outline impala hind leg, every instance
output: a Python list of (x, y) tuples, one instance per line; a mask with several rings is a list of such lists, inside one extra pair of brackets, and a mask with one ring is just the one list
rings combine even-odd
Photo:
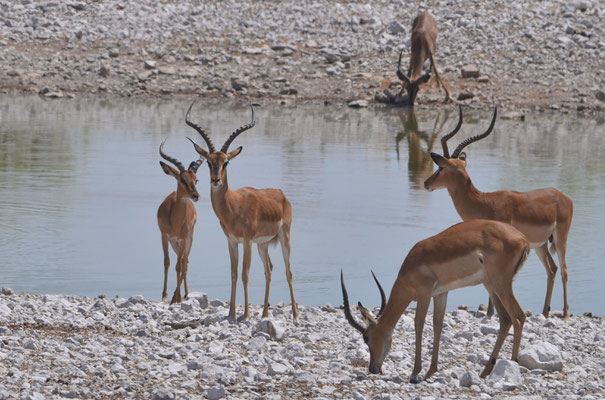
[(548, 251), (548, 244), (546, 243), (541, 246), (534, 249), (535, 250), (547, 273), (547, 288), (545, 300), (542, 314), (546, 317), (549, 316), (551, 300), (553, 291), (556, 274), (558, 268)]
[(246, 321), (250, 319), (248, 286), (249, 278), (249, 274), (251, 262), (252, 241), (244, 241), (243, 248), (243, 258), (242, 277), (242, 281), (244, 290), (245, 304), (245, 309), (243, 317)]
[(291, 270), (290, 261), (290, 229), (289, 225), (282, 227), (278, 234), (278, 238), (280, 242), (286, 271), (286, 276), (288, 283), (291, 297), (292, 311), (293, 316), (294, 320), (298, 320), (299, 315), (293, 287), (293, 275)]
[(167, 286), (168, 272), (170, 265), (169, 251), (168, 244), (168, 239), (166, 235), (162, 234), (161, 236), (163, 253), (164, 257), (163, 261), (164, 265), (164, 280), (162, 296), (162, 301), (167, 301), (168, 296), (167, 293)]
[(496, 294), (490, 291), (490, 298), (497, 309), (500, 325), (497, 339), (488, 361), (480, 375), (481, 379), (487, 377), (493, 369), (500, 350), (512, 324), (511, 319), (506, 310), (499, 299)]
[(444, 84), (438, 72), (436, 64), (434, 58), (435, 57), (431, 54), (430, 58), (433, 66), (433, 69), (435, 72), (436, 77), (439, 83), (445, 92), (446, 96), (444, 100), (446, 102), (451, 102), (452, 100), (449, 92), (447, 88)]
[(558, 226), (553, 235), (553, 240), (558, 258), (561, 271), (561, 276), (563, 288), (564, 298), (564, 307), (563, 311), (565, 320), (569, 319), (568, 293), (567, 290), (568, 275), (566, 261), (566, 248), (569, 225), (565, 226)]
[(269, 301), (269, 296), (271, 279), (273, 267), (272, 263), (269, 256), (268, 249), (268, 243), (264, 243), (257, 245), (259, 255), (263, 263), (266, 282), (264, 304), (262, 318), (268, 317)]
[(440, 338), (442, 331), (447, 301), (448, 291), (439, 295), (433, 297), (434, 310), (433, 319), (433, 325), (434, 337), (432, 354), (431, 365), (425, 377), (426, 380), (435, 373), (438, 367), (438, 359), (440, 343)]
[(177, 258), (177, 262), (175, 267), (177, 279), (176, 280), (176, 287), (175, 291), (171, 300), (171, 304), (179, 303), (182, 301), (180, 292), (180, 288), (182, 281), (183, 273), (183, 257), (179, 254)]
[(423, 296), (418, 299), (415, 317), (415, 358), (413, 370), (410, 380), (411, 383), (419, 383), (418, 374), (420, 373), (422, 366), (422, 362), (421, 358), (422, 354), (422, 336), (426, 315), (430, 304), (431, 296), (427, 295), (428, 296)]
[(236, 287), (238, 275), (238, 243), (233, 241), (228, 241), (228, 245), (230, 258), (231, 268), (231, 292), (229, 314), (228, 318), (233, 322), (237, 321), (235, 315), (236, 291)]

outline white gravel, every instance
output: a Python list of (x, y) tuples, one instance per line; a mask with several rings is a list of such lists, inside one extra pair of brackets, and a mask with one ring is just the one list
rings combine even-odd
[[(302, 307), (299, 324), (292, 323), (289, 305), (279, 304), (271, 308), (271, 318), (260, 321), (261, 306), (252, 306), (252, 320), (235, 324), (227, 322), (228, 305), (218, 300), (208, 302), (202, 293), (177, 305), (148, 301), (140, 296), (110, 299), (54, 295), (14, 294), (10, 288), (1, 288), (0, 300), (0, 399), (87, 398), (217, 399), (224, 398), (258, 399), (306, 398), (379, 399), (497, 398), (605, 399), (604, 319), (587, 316), (571, 317), (568, 322), (556, 317), (546, 319), (541, 315), (530, 316), (525, 325), (521, 348), (526, 357), (552, 361), (532, 371), (509, 360), (512, 337), (506, 342), (493, 374), (484, 380), (478, 376), (496, 337), (497, 319), (488, 319), (483, 312), (460, 309), (447, 313), (442, 338), (439, 371), (429, 380), (416, 385), (408, 383), (413, 361), (413, 309), (403, 315), (394, 334), (393, 347), (383, 366), (384, 375), (371, 375), (367, 370), (369, 355), (360, 335), (347, 324), (341, 309), (328, 305), (321, 307)], [(428, 368), (432, 334), (429, 315), (424, 335), (424, 369)], [(553, 360), (559, 355), (562, 365), (561, 371)], [(189, 327), (174, 329), (181, 324)]]
[[(400, 48), (409, 49), (411, 24), (417, 13), (427, 9), (435, 15), (439, 28), (436, 64), (454, 99), (470, 107), (487, 109), (496, 104), (511, 109), (578, 111), (593, 113), (605, 110), (605, 38), (605, 2), (596, 0), (497, 1), (439, 0), (417, 4), (399, 0), (362, 0), (351, 2), (335, 2), (328, 0), (288, 0), (273, 2), (218, 0), (140, 0), (68, 1), (38, 0), (0, 0), (0, 91), (39, 92), (49, 97), (88, 93), (117, 93), (122, 95), (199, 94), (206, 96), (278, 99), (284, 101), (348, 102), (354, 100), (373, 102), (387, 88), (396, 93), (400, 84), (394, 72)], [(418, 102), (433, 107), (442, 106), (443, 94), (434, 82), (420, 91)], [(472, 66), (474, 72), (469, 75), (462, 70)]]

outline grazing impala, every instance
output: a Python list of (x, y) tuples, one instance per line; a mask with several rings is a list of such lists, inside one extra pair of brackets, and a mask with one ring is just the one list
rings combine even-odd
[(229, 188), (227, 180), (227, 164), (243, 150), (241, 146), (228, 153), (229, 146), (236, 137), (255, 125), (254, 110), (251, 105), (252, 119), (250, 123), (235, 130), (227, 139), (220, 151), (216, 151), (209, 137), (202, 128), (188, 119), (193, 102), (186, 113), (186, 123), (200, 134), (208, 146), (208, 152), (190, 139), (199, 155), (207, 160), (210, 172), (211, 200), (214, 211), (227, 238), (231, 264), (231, 293), (229, 317), (235, 322), (235, 308), (238, 259), (238, 244), (242, 242), (244, 251), (243, 257), (242, 278), (245, 300), (245, 311), (244, 316), (246, 320), (250, 318), (248, 294), (248, 283), (252, 248), (252, 244), (256, 243), (260, 257), (264, 265), (266, 284), (262, 318), (268, 316), (270, 282), (273, 266), (269, 257), (268, 247), (280, 241), (292, 303), (292, 311), (294, 319), (298, 319), (298, 312), (294, 292), (289, 258), (290, 254), (290, 230), (292, 219), (291, 204), (280, 189), (258, 189), (246, 187), (235, 190)]
[[(431, 69), (434, 70), (437, 80), (446, 93), (445, 101), (450, 101), (451, 99), (449, 92), (439, 75), (435, 62), (434, 56), (436, 48), (436, 43), (438, 31), (435, 19), (430, 13), (426, 12), (419, 14), (414, 20), (412, 25), (411, 42), (411, 56), (409, 65), (407, 75), (401, 71), (401, 60), (403, 49), (400, 51), (397, 69), (397, 75), (400, 80), (405, 83), (405, 88), (408, 95), (406, 104), (412, 108), (420, 85), (429, 81)], [(422, 74), (422, 66), (428, 58), (430, 61), (430, 68), (426, 73)]]
[(486, 377), (492, 370), (501, 347), (512, 324), (514, 328), (512, 359), (517, 361), (525, 315), (514, 295), (512, 286), (513, 278), (523, 264), (529, 251), (529, 245), (524, 235), (510, 225), (495, 221), (476, 220), (457, 224), (434, 236), (419, 242), (412, 248), (404, 260), (387, 302), (383, 290), (376, 279), (381, 295), (381, 306), (377, 317), (359, 303), (360, 312), (367, 322), (366, 328), (358, 323), (351, 314), (346, 290), (341, 271), (341, 280), (345, 317), (352, 326), (362, 334), (370, 352), (369, 372), (381, 373), (382, 364), (391, 347), (393, 330), (404, 311), (413, 300), (417, 302), (415, 317), (415, 361), (410, 381), (417, 384), (422, 365), (421, 356), (423, 327), (431, 298), (434, 304), (433, 324), (434, 338), (431, 364), (425, 378), (429, 378), (437, 369), (440, 339), (446, 307), (448, 291), (482, 283), (493, 298), (498, 312), (500, 324), (498, 336), (491, 355), (480, 377)]
[(162, 301), (167, 301), (167, 283), (168, 271), (170, 264), (168, 244), (170, 244), (177, 255), (176, 271), (177, 285), (171, 303), (181, 303), (180, 285), (184, 282), (185, 296), (189, 294), (187, 280), (188, 259), (193, 239), (194, 227), (197, 217), (195, 208), (191, 200), (197, 201), (199, 197), (196, 187), (197, 180), (195, 175), (203, 160), (192, 161), (187, 171), (179, 161), (163, 153), (164, 140), (160, 146), (159, 152), (162, 158), (176, 166), (176, 169), (161, 161), (160, 164), (164, 172), (177, 180), (177, 190), (166, 197), (160, 206), (157, 213), (158, 225), (161, 232), (162, 245), (164, 257), (164, 281), (162, 297)]
[[(462, 142), (450, 156), (446, 142), (457, 132), (459, 125), (455, 130), (442, 138), (443, 156), (431, 152), (431, 157), (438, 167), (434, 174), (425, 181), (425, 188), (430, 191), (446, 187), (460, 217), (465, 221), (473, 219), (487, 219), (505, 222), (514, 226), (526, 236), (547, 271), (547, 290), (543, 310), (544, 316), (548, 317), (555, 277), (558, 268), (548, 250), (548, 240), (552, 242), (551, 250), (556, 251), (561, 269), (564, 298), (564, 318), (569, 319), (567, 288), (568, 275), (565, 257), (568, 234), (571, 224), (573, 212), (573, 204), (571, 199), (554, 188), (538, 189), (527, 192), (503, 191), (484, 193), (475, 188), (466, 170), (466, 155), (462, 150), (468, 145), (489, 135), (494, 127), (497, 111), (495, 109), (489, 129), (482, 134), (471, 137)], [(493, 315), (493, 307), (490, 300), (489, 315)], [(462, 110), (460, 109), (459, 126), (462, 122)]]

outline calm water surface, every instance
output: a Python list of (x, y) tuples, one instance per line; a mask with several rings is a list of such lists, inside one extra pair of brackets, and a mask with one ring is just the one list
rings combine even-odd
[[(163, 280), (162, 250), (155, 212), (165, 196), (177, 188), (174, 179), (164, 174), (159, 165), (158, 145), (167, 137), (165, 151), (187, 165), (197, 157), (186, 135), (203, 143), (195, 131), (184, 124), (184, 114), (190, 99), (169, 100), (87, 99), (44, 100), (37, 97), (2, 96), (0, 100), (0, 285), (32, 293), (123, 296), (141, 294), (150, 299), (160, 300)], [(297, 301), (305, 305), (342, 304), (338, 273), (344, 269), (351, 299), (377, 306), (380, 298), (369, 273), (373, 269), (388, 292), (411, 245), (460, 221), (446, 190), (429, 193), (421, 185), (434, 168), (426, 149), (440, 150), (439, 138), (457, 123), (457, 111), (417, 111), (415, 115), (399, 110), (354, 110), (349, 108), (298, 106), (257, 106), (257, 126), (236, 139), (234, 146), (243, 146), (243, 152), (229, 164), (229, 186), (281, 187), (293, 205), (292, 248), (291, 260)], [(574, 200), (574, 217), (568, 243), (569, 301), (572, 313), (592, 312), (605, 315), (603, 227), (605, 223), (605, 121), (562, 115), (528, 115), (525, 122), (499, 120), (492, 136), (468, 147), (468, 170), (476, 186), (485, 192), (501, 189), (527, 190), (554, 185)], [(200, 199), (196, 204), (198, 216), (189, 269), (189, 289), (208, 293), (211, 298), (229, 299), (230, 273), (226, 240), (210, 204), (208, 169), (203, 165), (198, 172)], [(219, 147), (232, 131), (250, 119), (247, 104), (198, 103), (192, 114)], [(522, 307), (540, 313), (545, 295), (546, 273), (533, 252), (513, 285)], [(278, 246), (270, 251), (274, 266), (270, 303), (290, 302), (280, 250)], [(486, 291), (480, 286), (451, 292), (448, 303), (450, 310), (460, 304), (478, 305), (487, 301)], [(465, 124), (454, 143), (487, 129), (491, 112), (465, 112)], [(264, 276), (261, 260), (254, 249), (251, 270), (251, 302), (261, 305), (264, 293)], [(562, 286), (558, 275), (551, 307), (562, 310)], [(173, 254), (168, 289), (173, 292), (175, 281)], [(244, 300), (240, 282), (238, 286), (238, 305)]]

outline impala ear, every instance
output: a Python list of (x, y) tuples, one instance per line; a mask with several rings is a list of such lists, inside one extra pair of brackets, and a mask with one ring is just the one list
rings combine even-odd
[(459, 156), (458, 155), (458, 159), (465, 162), (466, 165), (466, 156), (467, 156), (465, 152), (461, 152)]
[(370, 310), (369, 310), (365, 307), (359, 302), (358, 301), (358, 305), (360, 312), (365, 320), (371, 324), (375, 325), (377, 322), (375, 317)]
[(432, 152), (431, 151), (430, 155), (433, 160), (437, 166), (442, 167), (444, 167), (446, 162), (444, 157), (436, 153)]
[(241, 152), (243, 148), (244, 147), (240, 146), (239, 147), (232, 151), (227, 154), (229, 160), (234, 158), (241, 153)]
[(178, 171), (165, 163), (161, 161), (160, 160), (160, 164), (164, 172), (168, 175), (170, 175), (178, 179), (178, 178), (180, 174)]

